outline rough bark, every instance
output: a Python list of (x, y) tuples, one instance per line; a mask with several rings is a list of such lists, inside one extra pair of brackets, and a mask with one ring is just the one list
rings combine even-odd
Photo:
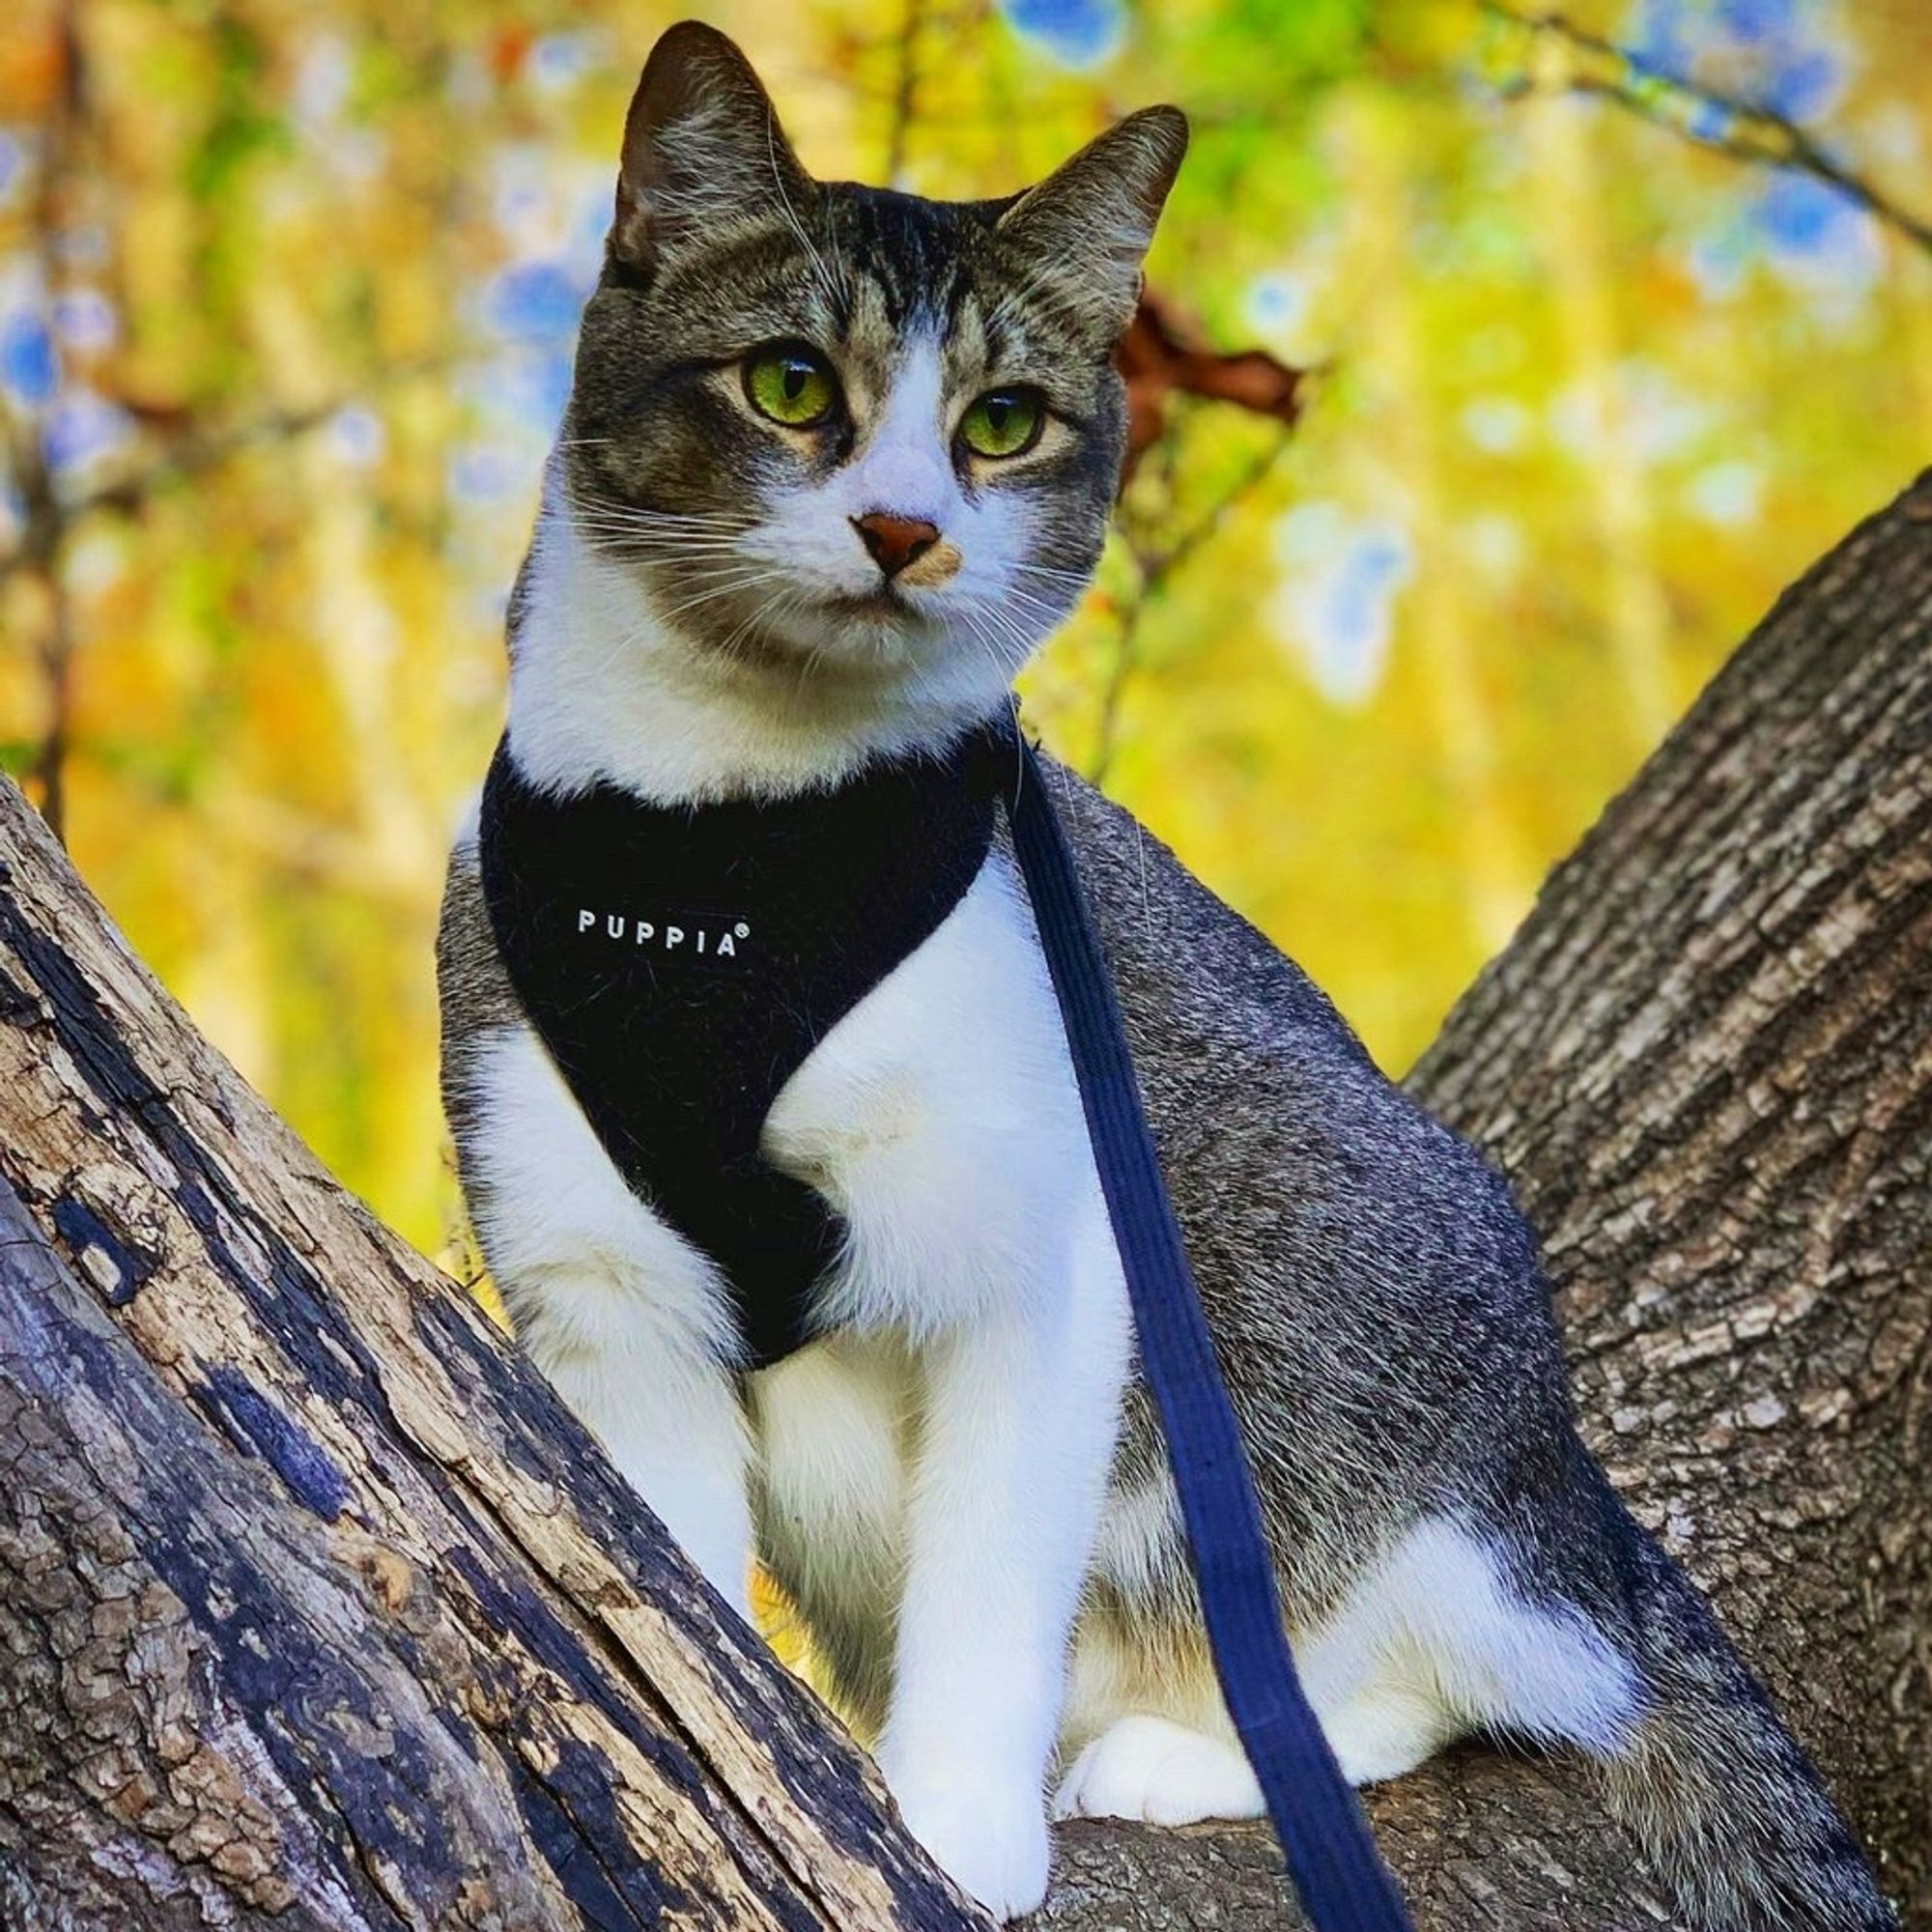
[[(881, 1809), (877, 1782), (808, 1697), (740, 1635), (537, 1379), (465, 1300), (348, 1200), (135, 964), (13, 791), (0, 798), (0, 1920), (11, 1926), (173, 1926), (956, 1925), (974, 1922)], [(1710, 1590), (1922, 1924), (1927, 1923), (1928, 1593), (1924, 1487), (1932, 1193), (1932, 483), (1922, 483), (1797, 586), (1551, 884), (1525, 929), (1463, 1002), (1415, 1078), (1419, 1093), (1502, 1162), (1544, 1232), (1590, 1435), (1634, 1503)], [(1370, 1800), (1422, 1929), (1656, 1925), (1666, 1917), (1568, 1769), (1466, 1749)], [(1273, 1847), (1252, 1829), (1158, 1833), (1090, 1825), (1063, 1832), (1054, 1927), (1293, 1925)]]
[[(1416, 1094), (1502, 1166), (1540, 1235), (1569, 1344), (1583, 1431), (1629, 1502), (1703, 1586), (1813, 1756), (1913, 1927), (1932, 1927), (1932, 473), (1795, 584), (1543, 892), (1531, 917), (1459, 1005), (1410, 1080)], [(1467, 1749), (1369, 1797), (1369, 1812), (1423, 1932), (1484, 1926), (1622, 1928), (1668, 1922), (1624, 1841), (1567, 1770)], [(1163, 1834), (1089, 1824), (1063, 1830), (1058, 1891), (1043, 1921), (1057, 1928), (1279, 1927), (1288, 1922), (1266, 1835), (1224, 1829)]]
[(16, 790), (0, 791), (0, 1922), (11, 1928), (474, 1928), (495, 1932), (594, 1926), (961, 1928), (980, 1922), (903, 1834), (864, 1757), (701, 1583), (535, 1373), (461, 1292), (373, 1222), (203, 1040), (128, 952)]

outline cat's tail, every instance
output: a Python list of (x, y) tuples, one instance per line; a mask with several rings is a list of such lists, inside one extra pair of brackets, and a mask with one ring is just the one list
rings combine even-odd
[(1690, 1932), (1890, 1932), (1898, 1921), (1804, 1751), (1784, 1728), (1692, 1584), (1640, 1527), (1623, 1516), (1629, 1538), (1625, 1571), (1634, 1615), (1626, 1647), (1643, 1686), (1642, 1706), (1614, 1742), (1591, 1751), (1607, 1809), (1637, 1837)]

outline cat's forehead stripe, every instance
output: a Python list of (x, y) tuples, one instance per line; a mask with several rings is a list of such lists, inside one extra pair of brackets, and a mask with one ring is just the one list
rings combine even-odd
[(954, 210), (887, 190), (843, 187), (826, 191), (832, 242), (879, 288), (890, 326), (903, 331), (926, 321), (944, 326), (952, 320), (971, 286), (966, 255), (970, 235), (966, 220)]
[(833, 183), (790, 220), (778, 215), (733, 223), (713, 247), (670, 263), (657, 292), (662, 311), (675, 316), (694, 346), (723, 331), (739, 350), (761, 338), (793, 334), (857, 358), (872, 378), (882, 378), (901, 337), (930, 327), (949, 347), (948, 362), (968, 382), (1018, 355), (1053, 357), (1070, 352), (1086, 354), (1078, 318), (1079, 293), (1063, 286), (1050, 264), (1015, 260), (993, 232), (998, 205), (930, 203), (891, 191)]

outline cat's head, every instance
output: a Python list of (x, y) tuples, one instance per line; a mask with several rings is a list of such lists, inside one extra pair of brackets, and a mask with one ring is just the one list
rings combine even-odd
[(1142, 258), (1187, 143), (1184, 118), (1171, 107), (1132, 114), (1032, 189), (1002, 201), (950, 204), (809, 177), (791, 151), (765, 92), (736, 45), (713, 29), (690, 22), (668, 31), (651, 54), (630, 110), (605, 270), (585, 312), (555, 475), (581, 538), (631, 574), (679, 647), (724, 664), (856, 681), (927, 675), (994, 699), (1030, 650), (1074, 604), (1098, 555), (1122, 461), (1124, 395), (1111, 356), (1136, 303)]

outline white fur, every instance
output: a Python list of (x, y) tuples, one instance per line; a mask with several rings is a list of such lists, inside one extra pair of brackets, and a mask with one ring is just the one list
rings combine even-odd
[[(572, 791), (604, 779), (656, 801), (712, 798), (733, 791), (785, 791), (835, 781), (871, 757), (928, 746), (999, 703), (1018, 657), (996, 662), (979, 640), (966, 566), (952, 584), (918, 596), (943, 600), (961, 635), (936, 634), (920, 655), (889, 675), (842, 680), (801, 658), (797, 672), (781, 679), (694, 649), (668, 629), (638, 574), (587, 541), (562, 507), (554, 464), (533, 545), (527, 587), (529, 611), (512, 663), (510, 710), (515, 750), (526, 774), (538, 785)], [(861, 551), (859, 535), (847, 526), (838, 539)]]
[(711, 1266), (639, 1202), (611, 1163), (535, 1033), (522, 1025), (499, 1029), (483, 1044), (474, 1079), (482, 1118), (474, 1142), (477, 1182), (472, 1201), (479, 1236), (525, 1345), (720, 1594), (749, 1621), (751, 1528), (745, 1483), (751, 1444), (729, 1378), (718, 1365), (736, 1344), (728, 1307)]
[(883, 1642), (904, 1578), (906, 1500), (918, 1408), (918, 1369), (913, 1353), (891, 1335), (843, 1333), (814, 1342), (753, 1378), (749, 1391), (767, 1517), (787, 1542), (812, 1601), (833, 1603), (847, 1621), (875, 1629)]
[[(878, 586), (877, 569), (854, 526), (857, 519), (878, 511), (930, 523), (958, 555), (958, 569), (946, 582), (927, 587), (911, 572), (899, 584), (924, 634), (907, 637), (890, 623), (874, 630), (841, 613), (830, 627), (816, 627), (807, 611), (788, 606), (782, 618), (793, 639), (823, 654), (871, 654), (891, 664), (904, 659), (930, 692), (962, 683), (981, 714), (999, 700), (1043, 631), (1071, 606), (1071, 597), (1026, 568), (1034, 537), (1024, 494), (996, 488), (965, 489), (949, 451), (975, 389), (948, 384), (941, 344), (928, 330), (903, 341), (885, 395), (864, 410), (854, 455), (824, 480), (776, 494), (739, 546), (743, 555), (768, 563), (799, 590), (824, 597), (859, 598)], [(1048, 454), (1065, 432), (1049, 417), (1037, 448)]]
[(1210, 1736), (1160, 1716), (1136, 1711), (1119, 1719), (1081, 1752), (1058, 1788), (1052, 1806), (1056, 1817), (1120, 1817), (1165, 1825), (1182, 1825), (1209, 1818), (1234, 1819), (1262, 1815), (1261, 1791), (1243, 1752), (1232, 1739)]
[[(742, 546), (746, 554), (780, 567), (798, 587), (829, 597), (858, 598), (878, 587), (878, 568), (853, 527), (854, 519), (877, 511), (930, 523), (967, 556), (993, 543), (1005, 548), (1011, 542), (1006, 498), (978, 503), (969, 501), (946, 454), (951, 436), (938, 344), (927, 333), (905, 343), (890, 388), (850, 460), (822, 481), (778, 494)], [(944, 608), (944, 588), (920, 600), (933, 608)]]

